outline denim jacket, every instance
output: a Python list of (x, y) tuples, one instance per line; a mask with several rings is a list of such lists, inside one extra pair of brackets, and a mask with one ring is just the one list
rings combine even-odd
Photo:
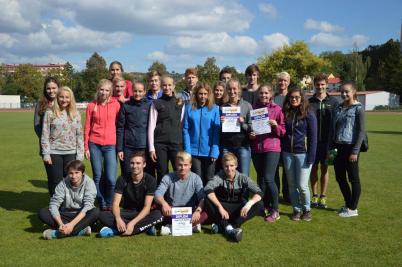
[(359, 150), (364, 137), (364, 111), (361, 102), (343, 109), (343, 106), (341, 105), (336, 108), (334, 116), (334, 142), (338, 144), (354, 144), (352, 149), (352, 153), (357, 154)]

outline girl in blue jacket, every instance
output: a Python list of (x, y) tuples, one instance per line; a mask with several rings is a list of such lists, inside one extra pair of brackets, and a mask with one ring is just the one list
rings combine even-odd
[(213, 104), (213, 94), (211, 89), (207, 84), (199, 83), (194, 89), (190, 103), (186, 105), (183, 123), (183, 142), (185, 151), (192, 155), (192, 164), (191, 171), (197, 174), (202, 178), (204, 187), (207, 181), (213, 177), (215, 169), (215, 161), (219, 155), (220, 112), (217, 106)]

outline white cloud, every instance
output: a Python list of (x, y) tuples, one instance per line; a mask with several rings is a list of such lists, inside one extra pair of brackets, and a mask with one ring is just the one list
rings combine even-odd
[(11, 36), (11, 35), (4, 33), (0, 33), (0, 46), (4, 47), (5, 48), (11, 48), (14, 44), (16, 41), (16, 39), (12, 37)]
[(289, 45), (290, 42), (288, 37), (287, 36), (283, 34), (278, 32), (279, 33), (274, 33), (269, 35), (265, 35), (263, 38), (263, 39), (260, 44), (262, 52), (270, 52), (274, 50), (282, 47), (285, 45)]
[(146, 58), (147, 59), (151, 61), (156, 61), (163, 62), (168, 60), (169, 59), (169, 55), (161, 51), (155, 51), (150, 53), (149, 53)]
[(272, 4), (266, 3), (262, 3), (257, 7), (259, 7), (259, 11), (266, 14), (270, 15), (272, 18), (276, 18), (277, 16), (277, 10)]
[(182, 51), (190, 53), (212, 55), (210, 54), (233, 55), (254, 55), (257, 50), (258, 46), (257, 42), (252, 38), (248, 36), (237, 36), (231, 37), (228, 33), (224, 32), (217, 33), (209, 33), (201, 35), (196, 35), (180, 36), (176, 38), (172, 39), (168, 46), (168, 52), (173, 53), (181, 53)]
[(324, 46), (337, 48), (346, 47), (350, 47), (354, 45), (356, 45), (359, 47), (366, 44), (368, 42), (369, 38), (363, 35), (356, 34), (351, 37), (344, 36), (340, 36), (329, 33), (320, 33), (313, 35), (310, 40), (311, 43), (315, 45), (320, 45)]
[(304, 28), (306, 29), (317, 30), (323, 32), (340, 32), (344, 30), (342, 26), (331, 24), (329, 22), (323, 21), (318, 21), (311, 19), (307, 19), (304, 24)]
[(42, 6), (38, 0), (27, 1), (5, 0), (0, 0), (0, 32), (7, 33), (18, 32), (22, 32), (26, 33), (33, 30), (38, 30), (40, 27), (40, 10), (41, 6)]

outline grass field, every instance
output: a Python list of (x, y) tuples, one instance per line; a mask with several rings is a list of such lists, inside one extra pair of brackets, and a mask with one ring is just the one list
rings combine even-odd
[[(290, 206), (280, 205), (281, 218), (276, 224), (267, 224), (260, 218), (256, 218), (244, 225), (244, 237), (241, 243), (230, 243), (220, 235), (212, 235), (207, 232), (189, 237), (151, 237), (144, 235), (127, 238), (98, 239), (94, 236), (69, 238), (47, 241), (41, 239), (41, 234), (44, 229), (36, 214), (40, 207), (48, 206), (48, 197), (45, 171), (41, 160), (38, 155), (38, 142), (33, 130), (32, 113), (0, 113), (0, 197), (0, 266), (11, 266), (30, 265), (34, 266), (67, 265), (85, 266), (102, 265), (132, 265), (136, 266), (161, 265), (193, 266), (206, 265), (242, 265), (324, 266), (329, 265), (402, 266), (402, 155), (402, 114), (392, 114), (372, 113), (367, 115), (367, 124), (370, 146), (369, 152), (361, 154), (360, 167), (362, 186), (362, 194), (359, 207), (359, 217), (349, 218), (339, 218), (334, 211), (343, 205), (342, 198), (331, 168), (328, 198), (329, 210), (313, 210), (313, 220), (309, 222), (292, 222), (288, 217), (291, 211)], [(91, 166), (86, 162), (88, 170)]]

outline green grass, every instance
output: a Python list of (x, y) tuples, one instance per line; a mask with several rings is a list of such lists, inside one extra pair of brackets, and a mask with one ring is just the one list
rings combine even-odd
[[(359, 207), (359, 217), (341, 219), (334, 213), (342, 204), (342, 198), (331, 168), (328, 198), (329, 210), (313, 210), (313, 220), (309, 222), (291, 222), (287, 216), (292, 212), (289, 206), (280, 205), (282, 217), (276, 224), (267, 224), (260, 218), (256, 218), (244, 225), (244, 237), (242, 242), (238, 244), (228, 242), (221, 235), (199, 234), (189, 237), (151, 237), (144, 235), (127, 238), (98, 239), (93, 236), (47, 241), (41, 239), (41, 234), (44, 229), (36, 214), (39, 209), (48, 205), (45, 170), (38, 154), (38, 141), (32, 129), (33, 113), (0, 113), (0, 141), (0, 265), (9, 266), (32, 265), (74, 265), (78, 266), (107, 265), (213, 265), (291, 265), (321, 266), (330, 265), (402, 266), (402, 218), (401, 214), (402, 176), (401, 156), (402, 140), (402, 114), (367, 114), (367, 122), (370, 147), (369, 152), (361, 155), (360, 166), (362, 185), (362, 194)], [(86, 162), (89, 174), (91, 174), (89, 162)]]

